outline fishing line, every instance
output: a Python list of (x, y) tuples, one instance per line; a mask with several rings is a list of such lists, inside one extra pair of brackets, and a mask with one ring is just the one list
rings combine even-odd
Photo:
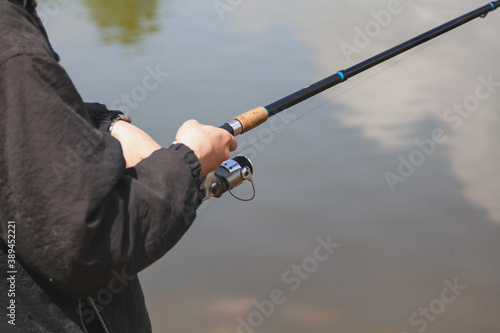
[(324, 91), (344, 82), (353, 77), (365, 71), (414, 48), (430, 41), (475, 19), (486, 15), (500, 6), (500, 0), (486, 5), (452, 20), (402, 43), (344, 70), (339, 71), (332, 75), (310, 85), (266, 106), (261, 106), (239, 115), (220, 127), (226, 130), (235, 136), (245, 133), (255, 128), (268, 120), (268, 118), (281, 112)]
[[(490, 12), (500, 7), (500, 0), (497, 0), (441, 25), (359, 63), (344, 70), (339, 71), (332, 75), (310, 85), (266, 106), (261, 106), (239, 115), (220, 127), (235, 136), (245, 133), (257, 127), (267, 121), (269, 117), (273, 116), (320, 93), (346, 81), (351, 78), (376, 66), (422, 45), (479, 17), (484, 18)], [(205, 200), (213, 196), (220, 197), (224, 193), (233, 189), (241, 184), (246, 180), (253, 182), (253, 174), (254, 168), (252, 163), (246, 156), (240, 155), (223, 163), (220, 168), (206, 177), (203, 182), (206, 190)], [(432, 44), (428, 44), (409, 54), (350, 88), (328, 100), (295, 120), (300, 119), (349, 91), (419, 51)], [(262, 138), (258, 142), (276, 132), (277, 130)], [(293, 120), (289, 124), (285, 124), (282, 128), (294, 122)]]
[(288, 126), (308, 115), (313, 112), (321, 108), (341, 96), (355, 88), (370, 80), (374, 77), (382, 73), (403, 61), (437, 42), (439, 40), (434, 40), (425, 45), (423, 45), (419, 48), (415, 50), (410, 53), (403, 56), (399, 60), (395, 61), (383, 69), (360, 81), (347, 88), (330, 99), (325, 101), (312, 109), (292, 120), (287, 124), (284, 125), (259, 139), (255, 142), (235, 152), (238, 154), (260, 142), (274, 134), (279, 132)]

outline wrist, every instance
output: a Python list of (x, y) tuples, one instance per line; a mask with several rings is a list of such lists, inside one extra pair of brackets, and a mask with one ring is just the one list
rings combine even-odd
[(131, 123), (132, 121), (130, 117), (126, 115), (122, 114), (118, 114), (111, 122), (109, 128), (109, 133), (112, 134), (113, 134), (113, 130), (116, 124), (120, 122), (121, 121), (128, 123)]

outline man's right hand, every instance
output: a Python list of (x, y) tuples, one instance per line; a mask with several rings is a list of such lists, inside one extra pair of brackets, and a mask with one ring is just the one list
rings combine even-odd
[(187, 146), (193, 151), (200, 161), (202, 168), (200, 177), (204, 177), (209, 173), (219, 168), (220, 164), (230, 158), (230, 151), (236, 150), (237, 146), (236, 138), (225, 130), (211, 126), (201, 124), (195, 120), (188, 120), (180, 127), (176, 135), (174, 143), (181, 143)]

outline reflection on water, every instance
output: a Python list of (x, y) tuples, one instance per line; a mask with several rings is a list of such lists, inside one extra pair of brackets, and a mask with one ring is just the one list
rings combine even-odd
[[(239, 203), (229, 196), (209, 201), (188, 233), (168, 255), (140, 274), (155, 332), (264, 333), (342, 332), (347, 333), (419, 333), (499, 332), (498, 310), (500, 306), (500, 224), (500, 212), (499, 87), (460, 123), (447, 121), (446, 112), (476, 93), (480, 75), (500, 82), (498, 24), (499, 11), (484, 20), (474, 21), (407, 56), (399, 57), (289, 110), (290, 114), (274, 123), (288, 126), (267, 138), (269, 124), (237, 138), (241, 148), (253, 158), (257, 196), (252, 203)], [(134, 109), (133, 121), (167, 146), (182, 121), (194, 117), (205, 123), (217, 125), (250, 108), (269, 103), (311, 83), (484, 4), (482, 0), (430, 0), (394, 2), (381, 0), (329, 1), (276, 0), (223, 1), (231, 6), (222, 22), (211, 1), (159, 1), (151, 9), (167, 4), (174, 15), (149, 14), (135, 1), (127, 15), (137, 14), (135, 26), (157, 26), (158, 32), (143, 39), (148, 53), (123, 59), (120, 39), (109, 40), (109, 32), (126, 31), (121, 21), (125, 16), (106, 3), (81, 0), (88, 7), (92, 3), (92, 21), (73, 20), (89, 9), (69, 6), (51, 22), (50, 31), (58, 50), (84, 98), (108, 103), (142, 85), (145, 68), (158, 66), (171, 74)], [(414, 140), (428, 140), (435, 128), (442, 128), (448, 137), (404, 183), (398, 183), (393, 194), (383, 176), (386, 171), (398, 172), (399, 156), (406, 158), (417, 148)], [(388, 4), (400, 3), (403, 10), (348, 62), (338, 45), (353, 42), (356, 29), (374, 20), (373, 13), (389, 8)], [(327, 261), (313, 262), (318, 237), (328, 237), (341, 245)], [(443, 305), (442, 290), (455, 281), (468, 287), (452, 303)], [(269, 300), (275, 290), (282, 290), (287, 300), (271, 309)], [(107, 43), (103, 46), (89, 28), (97, 22)], [(81, 57), (82, 40), (98, 51)], [(73, 36), (62, 33), (72, 20), (76, 25)], [(432, 321), (418, 313), (432, 306)], [(304, 264), (310, 273), (292, 273)], [(98, 20), (93, 16), (107, 10)], [(89, 72), (89, 63), (98, 68)]]
[[(500, 121), (498, 115), (498, 107), (500, 88), (498, 73), (493, 73), (498, 53), (477, 53), (486, 44), (500, 45), (499, 39), (494, 37), (491, 27), (480, 20), (467, 27), (462, 27), (452, 33), (404, 55), (386, 65), (382, 65), (367, 76), (377, 75), (370, 79), (372, 84), (358, 87), (347, 95), (352, 98), (343, 99), (344, 111), (334, 114), (343, 124), (360, 129), (366, 138), (373, 140), (383, 147), (405, 149), (410, 152), (417, 148), (415, 140), (423, 141), (431, 138), (433, 129), (443, 129), (446, 134), (444, 145), (449, 149), (451, 167), (455, 175), (465, 185), (462, 194), (477, 206), (487, 210), (491, 219), (500, 224), (500, 186), (498, 174), (500, 167), (500, 150), (491, 148), (499, 143), (498, 128)], [(428, 2), (402, 2), (394, 14), (389, 14), (386, 1), (374, 1), (371, 6), (374, 10), (361, 12), (359, 23), (353, 23), (351, 29), (336, 29), (335, 40), (357, 47), (357, 51), (338, 61), (341, 65), (350, 66), (401, 42), (484, 4), (480, 1), (462, 1), (460, 6), (435, 8)], [(339, 49), (336, 43), (328, 44), (316, 32), (331, 25), (328, 15), (319, 15), (314, 21), (297, 19), (305, 42), (311, 44), (316, 50), (316, 58), (323, 73), (332, 72), (332, 52)], [(327, 13), (339, 12), (344, 4), (331, 1), (317, 1)], [(383, 22), (371, 36), (360, 37), (357, 27), (364, 31), (374, 22)], [(405, 34), (391, 28), (404, 22)], [(315, 12), (315, 8), (307, 7), (301, 9)], [(404, 102), (406, 108), (401, 113), (401, 106)], [(488, 19), (497, 20), (493, 13)], [(324, 95), (336, 96), (331, 91)], [(434, 90), (436, 85), (442, 88), (438, 91)], [(395, 168), (400, 163), (395, 159)]]
[(99, 28), (100, 28), (103, 40), (107, 43), (134, 44), (141, 41), (143, 36), (159, 30), (158, 11), (158, 0), (84, 0), (83, 3), (90, 9), (90, 17)]

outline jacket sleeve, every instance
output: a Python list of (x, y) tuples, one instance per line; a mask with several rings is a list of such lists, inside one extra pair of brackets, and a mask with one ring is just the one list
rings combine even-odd
[(109, 133), (109, 128), (112, 122), (119, 114), (123, 114), (123, 112), (115, 110), (108, 110), (106, 106), (102, 104), (98, 103), (84, 103), (91, 122), (93, 123), (96, 128), (106, 133)]
[(176, 145), (157, 151), (134, 168), (126, 169), (120, 143), (109, 135), (98, 130), (91, 124), (84, 104), (64, 70), (49, 55), (16, 55), (0, 65), (0, 143), (1, 230), (0, 237), (5, 238), (5, 225), (8, 220), (16, 220), (16, 252), (18, 261), (71, 297), (77, 298), (91, 295), (108, 286), (115, 273), (124, 271), (129, 275), (134, 275), (158, 259), (176, 244), (192, 223), (205, 193), (199, 183), (200, 163), (192, 151), (184, 145)]

